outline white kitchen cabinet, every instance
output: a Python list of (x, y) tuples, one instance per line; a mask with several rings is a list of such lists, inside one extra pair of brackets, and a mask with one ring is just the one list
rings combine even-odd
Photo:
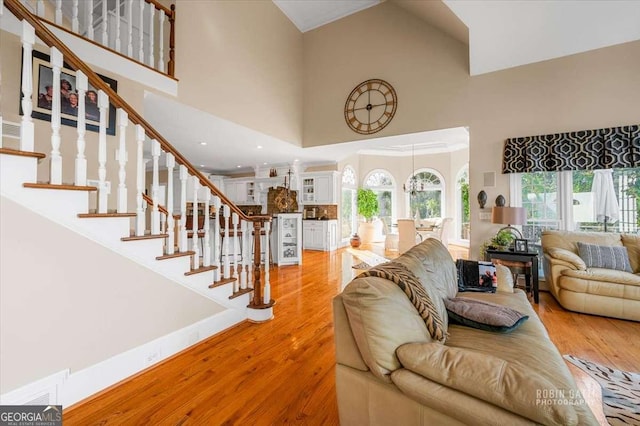
[(313, 173), (306, 173), (302, 174), (302, 194), (301, 199), (303, 205), (338, 204), (337, 182), (338, 172), (315, 172)]
[(338, 245), (337, 236), (337, 220), (303, 220), (303, 248), (311, 250), (331, 251), (336, 250)]
[(239, 180), (229, 179), (224, 182), (224, 194), (234, 203), (240, 205), (255, 204), (256, 200), (255, 193), (255, 185), (253, 180)]
[(271, 250), (274, 264), (281, 265), (302, 264), (302, 213), (280, 213), (275, 216), (272, 222), (273, 229), (271, 232)]

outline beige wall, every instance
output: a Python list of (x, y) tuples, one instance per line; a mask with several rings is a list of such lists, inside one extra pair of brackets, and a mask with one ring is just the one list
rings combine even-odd
[(302, 35), (271, 1), (191, 1), (179, 0), (176, 5), (178, 23), (176, 27), (176, 76), (179, 80), (179, 101), (199, 109), (297, 145), (302, 145)]
[(221, 306), (69, 230), (2, 197), (0, 204), (0, 283), (0, 394), (67, 368), (74, 372), (187, 326), (223, 310)]

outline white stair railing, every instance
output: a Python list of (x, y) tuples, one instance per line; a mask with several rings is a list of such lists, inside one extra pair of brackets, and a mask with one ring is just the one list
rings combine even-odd
[(74, 184), (80, 186), (85, 186), (87, 178), (87, 162), (85, 154), (85, 149), (86, 145), (85, 138), (86, 131), (85, 98), (85, 94), (88, 89), (88, 79), (79, 69), (76, 73), (76, 85), (78, 92), (78, 98), (79, 102), (78, 107), (77, 135), (78, 133), (77, 144), (77, 153), (75, 165), (75, 175)]
[(22, 76), (21, 80), (22, 84), (21, 90), (23, 95), (21, 102), (23, 113), (20, 132), (20, 149), (24, 151), (33, 151), (35, 138), (34, 125), (31, 115), (33, 109), (32, 96), (33, 92), (32, 61), (32, 52), (35, 41), (35, 32), (33, 27), (26, 21), (22, 21), (22, 30), (21, 39), (23, 51), (22, 61)]

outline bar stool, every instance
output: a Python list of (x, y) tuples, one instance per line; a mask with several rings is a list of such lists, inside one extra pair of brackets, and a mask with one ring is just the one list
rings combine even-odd
[[(240, 227), (240, 221), (235, 229), (233, 226), (232, 217), (233, 216), (229, 216), (229, 227), (228, 236), (231, 242), (235, 245), (237, 243), (239, 247), (238, 255), (239, 254), (241, 260), (242, 258), (243, 249), (242, 242), (242, 236), (243, 234)], [(218, 214), (219, 218), (220, 233), (220, 261), (222, 261), (223, 252), (222, 248), (224, 243), (225, 233), (225, 218), (222, 213)], [(234, 254), (235, 256), (235, 249)]]

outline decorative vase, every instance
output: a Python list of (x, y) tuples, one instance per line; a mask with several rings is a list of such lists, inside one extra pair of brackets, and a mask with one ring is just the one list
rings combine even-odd
[(350, 241), (351, 247), (356, 248), (360, 247), (361, 243), (361, 240), (357, 233), (356, 233), (351, 237)]
[(481, 190), (478, 194), (477, 199), (479, 203), (480, 208), (483, 209), (487, 201), (487, 195), (485, 191), (483, 190)]
[(506, 202), (504, 196), (500, 195), (498, 195), (495, 201), (495, 205), (498, 207), (504, 207)]

